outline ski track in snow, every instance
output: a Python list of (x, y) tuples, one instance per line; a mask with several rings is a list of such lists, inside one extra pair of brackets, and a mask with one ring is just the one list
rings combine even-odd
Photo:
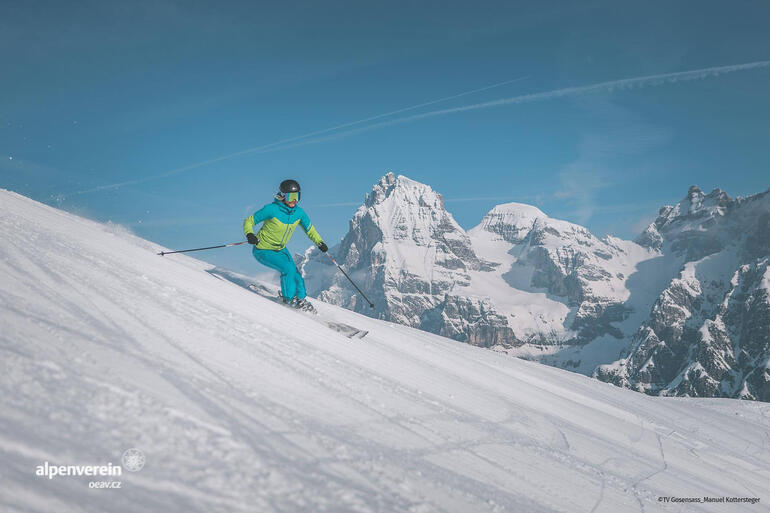
[[(82, 219), (0, 190), (0, 335), (2, 411), (0, 418), (0, 510), (5, 511), (397, 512), (708, 511), (765, 511), (770, 500), (767, 405), (729, 400), (649, 397), (564, 371), (466, 345), (399, 325), (375, 320), (315, 301), (321, 315), (370, 331), (364, 340), (352, 340), (282, 306), (205, 272), (211, 266), (182, 255), (159, 257), (160, 247), (113, 227)], [(148, 458), (144, 470), (123, 473), (121, 490), (89, 490), (87, 477), (35, 477), (34, 468), (46, 461), (53, 465), (119, 464), (123, 450), (137, 446)], [(659, 496), (699, 497), (703, 495), (761, 497), (759, 505), (663, 504)]]

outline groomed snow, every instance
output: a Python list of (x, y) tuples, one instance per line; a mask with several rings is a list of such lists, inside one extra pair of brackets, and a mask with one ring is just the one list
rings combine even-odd
[[(316, 301), (321, 314), (371, 331), (364, 340), (350, 340), (310, 319), (206, 272), (211, 266), (183, 255), (156, 256), (162, 248), (114, 227), (85, 220), (6, 191), (0, 191), (0, 402), (0, 511), (220, 512), (487, 512), (766, 511), (770, 496), (767, 428), (770, 405), (732, 400), (649, 397), (566, 371), (516, 359), (413, 329), (360, 316)], [(143, 450), (147, 463), (140, 472), (123, 472), (121, 489), (88, 489), (89, 477), (36, 477), (35, 468), (47, 461), (52, 465), (120, 464), (121, 453), (132, 446)], [(661, 502), (660, 497), (705, 497), (760, 497), (759, 505)]]

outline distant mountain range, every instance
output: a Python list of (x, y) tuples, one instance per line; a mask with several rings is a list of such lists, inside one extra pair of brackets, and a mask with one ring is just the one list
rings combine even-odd
[(327, 259), (309, 250), (300, 262), (311, 295), (358, 312), (581, 373), (651, 394), (734, 397), (770, 401), (770, 191), (734, 200), (718, 188), (706, 195), (695, 185), (678, 205), (662, 207), (656, 220), (633, 242), (609, 236), (597, 238), (582, 226), (549, 217), (534, 206), (515, 203), (496, 205), (472, 230), (464, 231), (445, 208), (443, 198), (429, 186), (389, 172), (376, 184), (350, 222), (349, 232), (331, 251), (377, 306), (372, 311)]

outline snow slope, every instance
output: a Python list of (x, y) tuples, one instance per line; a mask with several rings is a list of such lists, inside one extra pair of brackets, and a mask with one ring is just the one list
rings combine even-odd
[[(315, 301), (321, 314), (371, 331), (364, 340), (350, 340), (309, 318), (205, 272), (211, 266), (182, 255), (156, 256), (161, 248), (115, 227), (78, 218), (7, 191), (0, 192), (0, 511), (59, 511), (312, 512), (555, 511), (766, 511), (770, 496), (768, 404), (730, 400), (649, 397), (577, 374), (513, 358), (399, 325), (375, 320)], [(89, 490), (89, 477), (35, 477), (36, 465), (119, 464), (124, 449), (141, 448), (147, 460), (143, 470), (123, 473), (121, 489)], [(705, 497), (760, 497), (759, 504), (665, 503), (659, 497)]]

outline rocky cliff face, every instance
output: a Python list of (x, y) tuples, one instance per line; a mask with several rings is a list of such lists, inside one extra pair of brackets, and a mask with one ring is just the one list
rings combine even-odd
[(443, 198), (428, 186), (388, 172), (373, 188), (350, 222), (349, 232), (332, 251), (375, 304), (377, 309), (370, 310), (343, 276), (337, 273), (325, 257), (316, 254), (302, 262), (301, 266), (307, 278), (308, 293), (322, 299), (366, 314), (431, 331), (440, 331), (435, 316), (436, 307), (446, 302), (446, 296), (456, 285), (470, 282), (469, 271), (492, 268), (491, 264), (480, 259), (473, 250), (469, 238), (444, 207)]
[(682, 270), (661, 292), (647, 318), (633, 336), (633, 344), (623, 359), (597, 368), (596, 376), (607, 381), (653, 394), (674, 395), (738, 397), (770, 401), (770, 269), (770, 196), (768, 192), (745, 198), (731, 199), (718, 188), (707, 195), (694, 186), (677, 206), (662, 208), (658, 219), (640, 236), (639, 241), (682, 260)]
[(445, 209), (442, 197), (428, 186), (389, 172), (376, 184), (350, 222), (349, 233), (331, 251), (377, 307), (372, 311), (326, 257), (309, 251), (301, 263), (310, 294), (359, 312), (436, 333), (458, 340), (585, 373), (613, 383), (654, 394), (743, 397), (770, 400), (768, 364), (770, 341), (769, 271), (770, 239), (769, 193), (735, 201), (718, 189), (707, 195), (694, 186), (679, 204), (662, 208), (657, 219), (633, 242), (610, 237), (598, 238), (579, 225), (551, 218), (535, 207), (514, 203), (495, 206), (474, 229), (465, 232)]
[[(599, 240), (582, 227), (550, 218), (535, 207), (514, 203), (495, 206), (478, 226), (466, 233), (445, 209), (441, 196), (426, 185), (389, 173), (378, 182), (351, 220), (348, 234), (333, 251), (378, 307), (371, 311), (326, 258), (313, 253), (301, 263), (310, 294), (369, 315), (373, 315), (478, 345), (523, 355), (535, 350), (551, 354), (552, 363), (559, 364), (553, 353), (560, 348), (577, 346), (606, 335), (617, 341), (625, 334), (610, 323), (627, 317), (624, 301), (628, 294), (623, 283), (638, 261), (655, 253), (634, 243), (611, 238)], [(594, 366), (607, 360), (581, 360), (582, 371), (591, 372)], [(574, 367), (575, 355), (569, 355), (570, 365)]]
[(583, 227), (563, 221), (542, 217), (536, 219), (526, 237), (511, 249), (519, 256), (516, 262), (517, 266), (530, 266), (533, 270), (529, 287), (536, 289), (541, 288), (570, 307), (575, 317), (568, 327), (575, 332), (574, 343), (583, 344), (606, 334), (621, 338), (623, 333), (611, 324), (622, 321), (628, 316), (631, 307), (624, 305), (630, 294), (626, 286), (626, 279), (634, 271), (637, 263), (651, 257), (653, 253), (647, 251), (635, 244), (609, 237), (600, 240)]

